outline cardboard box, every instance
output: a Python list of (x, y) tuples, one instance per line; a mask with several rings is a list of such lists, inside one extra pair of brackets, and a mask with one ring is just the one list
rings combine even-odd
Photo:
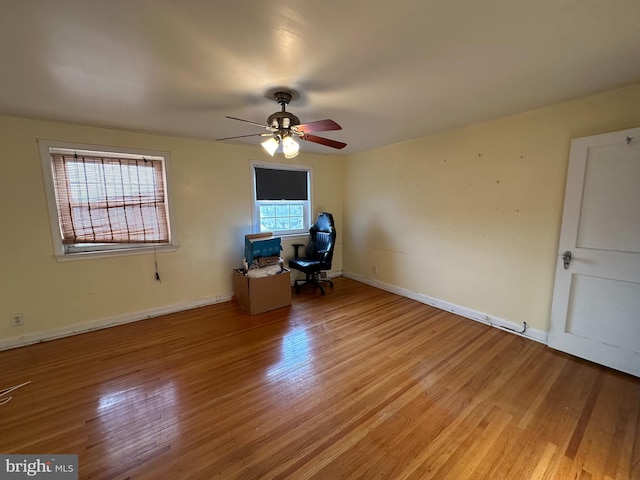
[(291, 304), (291, 279), (289, 270), (276, 275), (258, 278), (250, 278), (244, 275), (242, 269), (233, 271), (233, 285), (235, 297), (238, 302), (247, 313), (253, 315), (283, 307)]
[(254, 258), (259, 257), (279, 256), (281, 251), (281, 237), (274, 237), (272, 233), (268, 232), (263, 233), (245, 235), (245, 251), (244, 256), (248, 265), (250, 266)]

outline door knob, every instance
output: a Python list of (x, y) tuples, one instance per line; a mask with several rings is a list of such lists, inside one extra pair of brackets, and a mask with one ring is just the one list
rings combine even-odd
[(562, 256), (564, 268), (565, 270), (569, 268), (569, 264), (570, 264), (572, 258), (572, 254), (571, 251), (566, 250)]

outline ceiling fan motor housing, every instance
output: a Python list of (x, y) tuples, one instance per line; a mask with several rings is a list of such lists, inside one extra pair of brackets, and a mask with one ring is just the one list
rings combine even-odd
[(280, 129), (289, 129), (289, 128), (300, 124), (300, 121), (298, 117), (288, 112), (277, 112), (269, 116), (267, 122), (269, 126)]
[(301, 123), (298, 117), (284, 110), (287, 104), (292, 100), (293, 96), (291, 92), (281, 91), (274, 94), (276, 101), (282, 106), (282, 110), (269, 116), (267, 120), (268, 125), (274, 128), (281, 129), (288, 129)]

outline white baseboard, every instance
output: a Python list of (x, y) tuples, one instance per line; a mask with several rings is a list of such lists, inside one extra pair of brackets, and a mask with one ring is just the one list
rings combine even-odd
[(538, 342), (546, 345), (548, 341), (548, 332), (527, 327), (523, 333), (519, 333), (523, 330), (524, 325), (478, 311), (454, 304), (403, 288), (381, 282), (349, 272), (343, 272), (344, 276), (389, 292), (427, 304), (432, 306), (491, 326)]
[(147, 319), (163, 315), (205, 306), (228, 301), (232, 299), (234, 293), (228, 293), (222, 295), (207, 297), (192, 301), (180, 303), (158, 308), (90, 321), (45, 331), (30, 333), (20, 336), (0, 339), (0, 351), (42, 342), (73, 335)]
[[(207, 297), (198, 300), (176, 304), (149, 310), (100, 319), (40, 332), (36, 332), (10, 338), (0, 339), (0, 351), (96, 330), (138, 321), (172, 313), (228, 301), (232, 299), (234, 293), (227, 293), (222, 295)], [(406, 289), (381, 282), (349, 272), (339, 271), (329, 271), (327, 277), (332, 278), (344, 276), (398, 295), (480, 322), (547, 345), (549, 333), (528, 327), (524, 333), (519, 333), (523, 326), (517, 323), (431, 297)]]

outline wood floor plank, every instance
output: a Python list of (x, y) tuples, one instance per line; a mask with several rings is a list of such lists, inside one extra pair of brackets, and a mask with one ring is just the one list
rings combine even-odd
[(0, 352), (0, 389), (31, 380), (13, 394), (14, 399), (0, 407), (0, 453), (78, 453), (81, 479), (151, 480), (164, 479), (425, 479), (640, 479), (640, 380), (552, 350), (540, 344), (346, 278), (339, 278), (324, 297), (306, 290), (294, 297), (292, 306), (250, 317), (233, 301), (7, 351)]

